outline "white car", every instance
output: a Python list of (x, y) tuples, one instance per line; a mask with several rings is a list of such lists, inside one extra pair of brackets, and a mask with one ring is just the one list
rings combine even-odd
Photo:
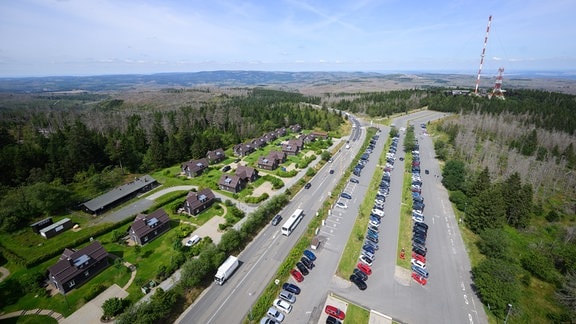
[(412, 218), (413, 221), (421, 223), (424, 222), (424, 216), (419, 216), (413, 215)]
[(374, 208), (373, 210), (372, 208), (372, 213), (381, 217), (385, 216), (384, 215), (384, 211), (379, 209)]
[(376, 227), (380, 226), (380, 223), (377, 222), (373, 220), (371, 220), (370, 219), (369, 224)]
[(281, 311), (287, 314), (291, 312), (292, 308), (292, 305), (286, 301), (281, 299), (275, 299), (273, 303), (273, 307), (274, 306)]
[(419, 260), (412, 258), (411, 260), (411, 264), (415, 266), (417, 266), (423, 269), (426, 269), (426, 264)]
[(284, 314), (283, 314), (274, 307), (270, 307), (267, 312), (267, 316), (270, 318), (279, 322), (282, 322), (284, 318)]
[(361, 262), (369, 266), (372, 266), (372, 262), (374, 261), (365, 255), (361, 255), (359, 258), (360, 262)]
[(337, 207), (345, 209), (349, 207), (345, 204), (346, 203), (341, 202), (337, 202), (336, 204), (336, 208)]

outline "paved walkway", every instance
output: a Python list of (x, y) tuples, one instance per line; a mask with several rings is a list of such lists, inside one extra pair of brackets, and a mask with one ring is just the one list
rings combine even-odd
[(68, 317), (63, 319), (59, 320), (59, 323), (67, 324), (90, 323), (100, 323), (100, 319), (103, 315), (103, 311), (102, 306), (105, 301), (111, 298), (117, 297), (122, 299), (127, 297), (128, 293), (122, 288), (115, 284), (114, 284), (96, 297), (87, 303), (75, 312)]

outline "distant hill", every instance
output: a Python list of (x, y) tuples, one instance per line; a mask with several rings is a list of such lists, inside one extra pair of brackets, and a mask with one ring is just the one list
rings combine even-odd
[[(173, 88), (205, 86), (225, 87), (260, 86), (276, 86), (296, 89), (314, 87), (320, 87), (325, 90), (330, 88), (347, 84), (344, 88), (352, 91), (362, 89), (364, 85), (371, 85), (364, 89), (370, 91), (403, 88), (421, 88), (438, 86), (467, 87), (473, 87), (475, 76), (459, 74), (425, 73), (410, 73), (344, 72), (275, 72), (253, 71), (207, 71), (190, 73), (164, 73), (145, 75), (64, 76), (46, 77), (11, 78), (0, 78), (0, 92), (7, 93), (31, 93), (54, 92), (81, 90), (92, 92), (103, 91), (117, 91), (146, 88)], [(576, 79), (571, 78), (567, 75), (544, 73), (527, 73), (523, 75), (516, 75), (504, 78), (503, 88), (533, 88), (570, 93), (576, 93)], [(485, 76), (482, 83), (486, 87), (491, 87), (494, 81)]]

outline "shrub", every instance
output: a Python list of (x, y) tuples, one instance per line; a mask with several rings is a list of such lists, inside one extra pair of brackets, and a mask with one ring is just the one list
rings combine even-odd
[(123, 312), (125, 308), (126, 308), (128, 304), (126, 300), (116, 297), (108, 299), (103, 303), (102, 307), (104, 314), (103, 313), (103, 318), (107, 320), (113, 318)]

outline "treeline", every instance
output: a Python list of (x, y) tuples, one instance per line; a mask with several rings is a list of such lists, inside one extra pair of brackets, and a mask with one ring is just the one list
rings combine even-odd
[(507, 112), (517, 116), (522, 116), (522, 120), (527, 124), (548, 130), (558, 130), (569, 134), (574, 135), (576, 130), (576, 96), (572, 95), (538, 90), (516, 89), (518, 90), (508, 90), (505, 95), (506, 100), (499, 100), (495, 99), (489, 100), (483, 97), (469, 96), (456, 96), (446, 95), (443, 90), (429, 90), (429, 95), (424, 102), (432, 110), (456, 113), (467, 113), (479, 111), (486, 114), (498, 115), (502, 113)]
[(340, 99), (333, 102), (333, 107), (337, 109), (347, 111), (353, 113), (359, 113), (366, 114), (372, 117), (377, 116), (381, 116), (385, 117), (393, 114), (400, 113), (423, 107), (425, 104), (423, 100), (429, 95), (426, 91), (420, 90), (398, 90), (396, 91), (363, 93), (341, 94), (336, 94), (334, 98)]
[[(51, 215), (88, 198), (93, 194), (110, 187), (110, 182), (102, 181), (101, 172), (119, 166), (127, 173), (145, 173), (196, 158), (204, 157), (207, 151), (221, 147), (225, 149), (246, 140), (261, 136), (264, 132), (298, 123), (305, 129), (321, 128), (326, 131), (336, 130), (343, 121), (342, 115), (325, 109), (312, 109), (300, 103), (318, 103), (320, 99), (306, 97), (300, 94), (271, 90), (255, 89), (248, 92), (248, 96), (221, 97), (216, 100), (201, 104), (197, 107), (187, 106), (175, 110), (161, 111), (144, 107), (140, 110), (131, 109), (128, 115), (122, 108), (128, 104), (120, 100), (109, 100), (93, 108), (52, 111), (50, 107), (3, 111), (2, 115), (6, 117), (0, 128), (0, 187), (3, 194), (0, 205), (11, 207), (0, 211), (0, 229), (14, 229), (43, 213)], [(31, 191), (36, 195), (45, 195), (51, 205), (44, 209), (29, 196), (24, 194)], [(70, 188), (83, 187), (83, 191), (77, 192)], [(63, 196), (67, 198), (61, 200), (48, 198)], [(43, 185), (28, 189), (39, 182)], [(44, 192), (38, 189), (51, 189)]]

